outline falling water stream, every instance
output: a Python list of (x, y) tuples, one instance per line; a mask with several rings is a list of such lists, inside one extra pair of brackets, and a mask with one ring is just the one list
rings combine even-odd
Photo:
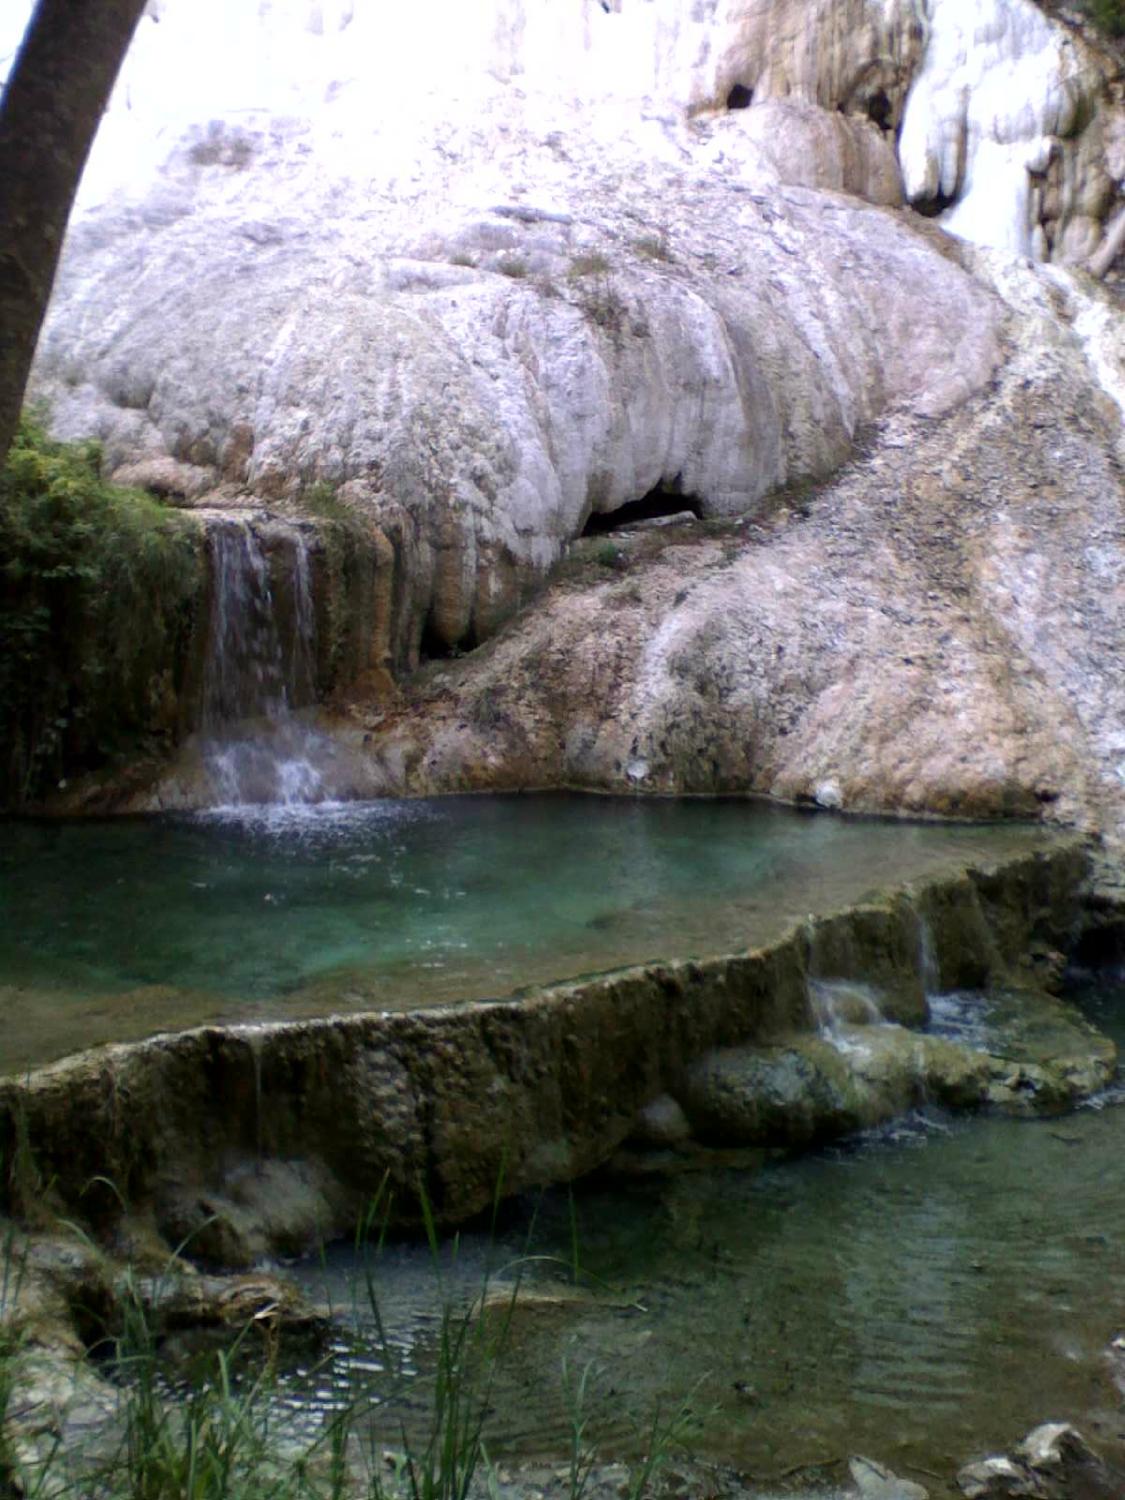
[(318, 765), (325, 749), (325, 738), (303, 721), (298, 712), (314, 703), (316, 694), (316, 624), (308, 540), (301, 527), (271, 520), (266, 527), (251, 519), (225, 515), (213, 517), (208, 527), (211, 603), (202, 695), (202, 735), (205, 766), (214, 786), (214, 800), (221, 806), (302, 804), (319, 800), (324, 779)]

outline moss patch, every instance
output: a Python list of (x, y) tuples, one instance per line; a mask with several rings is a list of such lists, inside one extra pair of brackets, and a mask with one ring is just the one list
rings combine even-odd
[(192, 521), (141, 493), (105, 484), (98, 445), (53, 443), (32, 421), (24, 420), (0, 478), (0, 804), (14, 809), (35, 801), (59, 780), (172, 740), (178, 723), (180, 674), (205, 582), (201, 531)]

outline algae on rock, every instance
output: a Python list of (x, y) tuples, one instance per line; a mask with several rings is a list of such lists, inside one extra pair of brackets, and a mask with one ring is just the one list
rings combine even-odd
[(52, 443), (34, 423), (23, 421), (0, 480), (0, 805), (19, 806), (42, 796), (59, 778), (173, 743), (187, 646), (199, 607), (204, 575), (199, 527), (140, 492), (117, 488), (102, 482), (98, 445)]

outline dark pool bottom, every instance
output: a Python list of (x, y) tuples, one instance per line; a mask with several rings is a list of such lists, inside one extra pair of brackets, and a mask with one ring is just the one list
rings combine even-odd
[[(914, 1118), (833, 1149), (748, 1169), (714, 1169), (662, 1179), (594, 1184), (525, 1202), (508, 1216), (498, 1236), (463, 1234), (445, 1284), (466, 1299), (478, 1289), (485, 1266), (512, 1263), (529, 1251), (554, 1259), (524, 1264), (525, 1292), (493, 1397), (489, 1447), (494, 1454), (565, 1452), (569, 1429), (562, 1377), (589, 1368), (590, 1435), (610, 1454), (636, 1452), (639, 1431), (658, 1401), (669, 1411), (687, 1398), (703, 1418), (696, 1451), (763, 1477), (864, 1452), (925, 1483), (934, 1497), (952, 1493), (955, 1468), (977, 1453), (1005, 1448), (1043, 1419), (1075, 1419), (1094, 1439), (1113, 1440), (1120, 1425), (1102, 1353), (1125, 1312), (1125, 1110), (1113, 1089), (1093, 1106), (1053, 1120)], [(436, 1316), (433, 1267), (423, 1248), (386, 1247), (375, 1264), (383, 1308), (410, 1364), (424, 1370), (431, 1361)], [(316, 1377), (293, 1377), (288, 1394), (295, 1406), (316, 1409), (372, 1377), (360, 1294), (359, 1333), (342, 1336), (334, 1362)], [(309, 1290), (349, 1307), (356, 1256), (340, 1248), (296, 1272)], [(1078, 996), (1095, 1023), (1125, 1044), (1125, 985), (1102, 981)]]

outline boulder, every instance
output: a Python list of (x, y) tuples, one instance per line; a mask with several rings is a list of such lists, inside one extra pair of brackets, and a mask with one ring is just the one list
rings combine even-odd
[(965, 1466), (958, 1472), (958, 1485), (969, 1500), (997, 1500), (1002, 1496), (1022, 1500), (1114, 1500), (1124, 1492), (1125, 1472), (1113, 1469), (1093, 1451), (1081, 1433), (1069, 1423), (1048, 1422), (1034, 1429), (1017, 1445), (1011, 1456), (993, 1456)]

